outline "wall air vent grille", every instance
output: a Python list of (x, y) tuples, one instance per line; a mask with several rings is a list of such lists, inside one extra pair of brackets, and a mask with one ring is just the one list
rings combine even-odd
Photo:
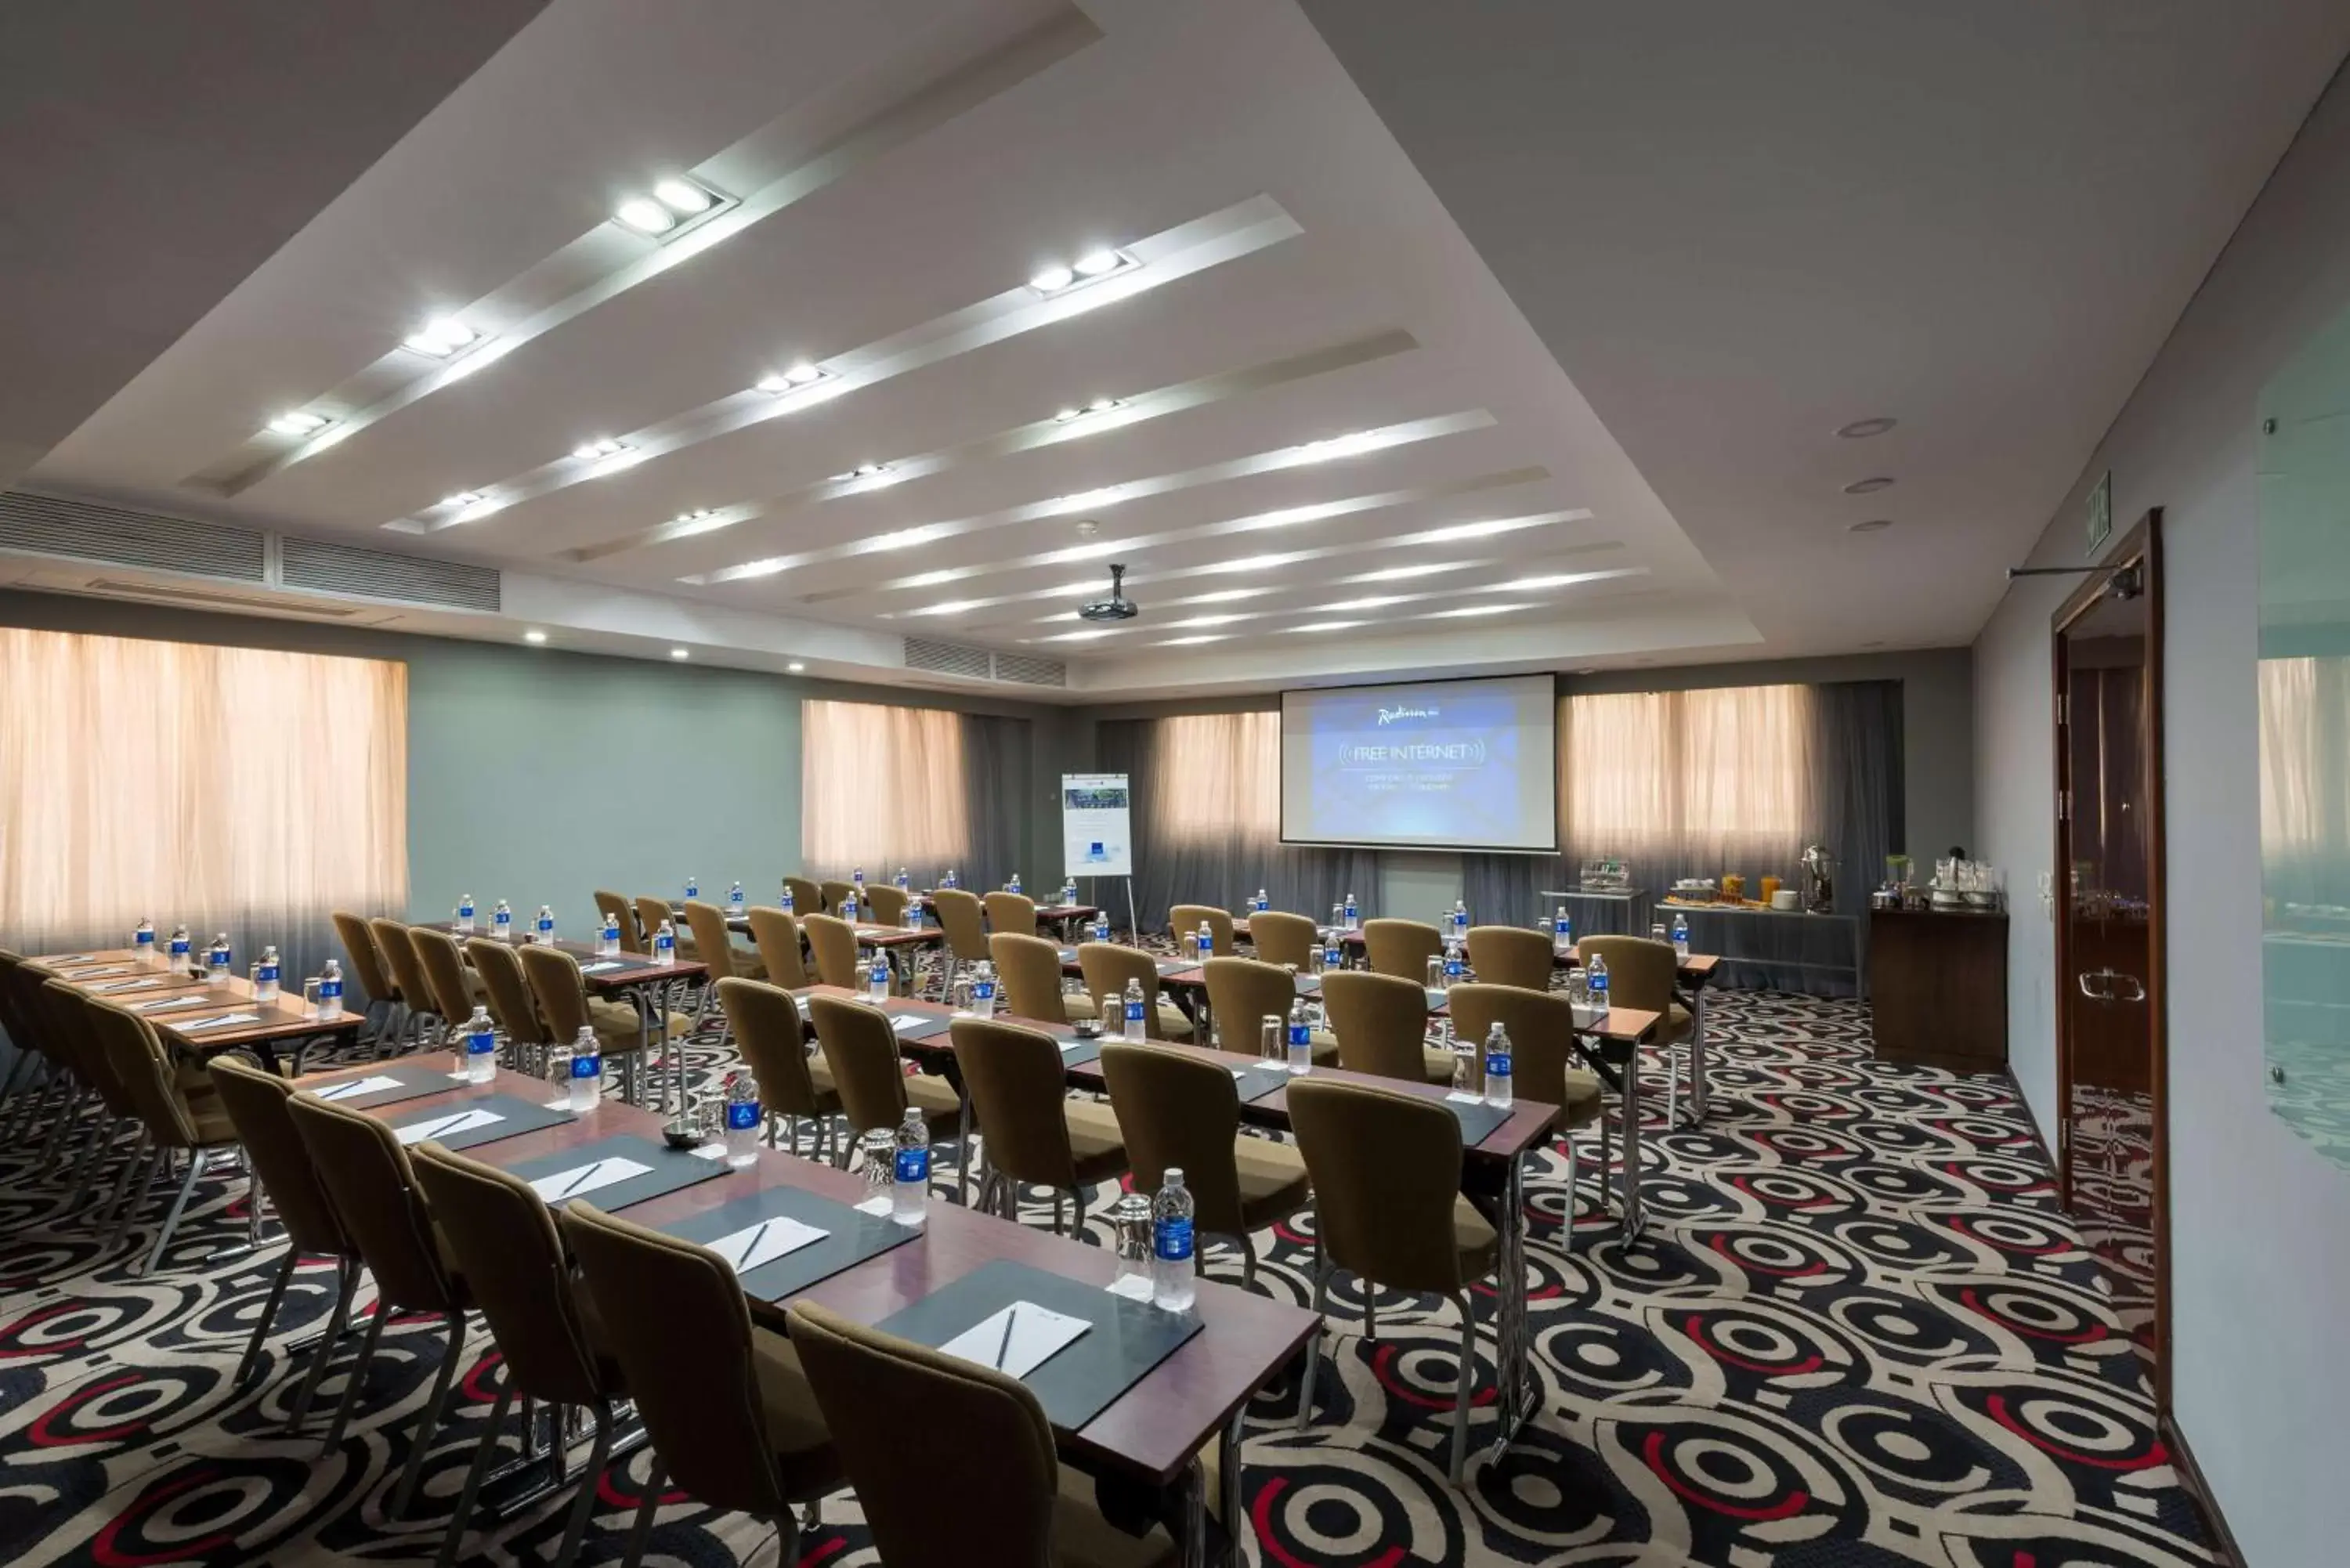
[(0, 550), (261, 584), (266, 580), (266, 543), (264, 532), (18, 491), (0, 492)]
[(903, 639), (905, 667), (910, 670), (982, 680), (992, 679), (992, 660), (989, 651), (930, 639), (908, 638)]
[(280, 543), (281, 580), (286, 587), (494, 614), (502, 609), (501, 574), (494, 568), (401, 555), (345, 545), (285, 536)]
[(1066, 665), (1061, 660), (1028, 655), (998, 653), (994, 657), (995, 679), (1004, 681), (1043, 686), (1065, 687), (1066, 683)]

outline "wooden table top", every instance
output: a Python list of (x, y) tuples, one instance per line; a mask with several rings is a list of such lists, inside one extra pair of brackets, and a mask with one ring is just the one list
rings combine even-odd
[[(1542, 1142), (1557, 1117), (1556, 1106), (1521, 1099), (1513, 1104), (1512, 1116), (1480, 1142), (1464, 1147), (1464, 1156), (1480, 1160), (1505, 1160)], [(1443, 1085), (1409, 1083), (1316, 1065), (1313, 1077), (1395, 1090), (1420, 1098), (1441, 1101), (1450, 1091)], [(1288, 1127), (1285, 1090), (1279, 1090), (1240, 1106), (1243, 1119), (1262, 1126)], [(1107, 1093), (1098, 1060), (1068, 1067), (1068, 1082), (1095, 1093)], [(900, 1051), (912, 1055), (949, 1055), (953, 1052), (950, 1036), (942, 1033), (920, 1041), (900, 1041)], [(889, 1010), (954, 1017), (954, 1010), (941, 1004), (907, 998), (891, 998)], [(1185, 1044), (1180, 1048), (1194, 1051), (1233, 1068), (1263, 1064), (1255, 1056)], [(1000, 1013), (1000, 1021), (1028, 1027), (1062, 1039), (1076, 1038), (1071, 1027)], [(816, 985), (793, 992), (802, 1001), (812, 995), (828, 995), (854, 1001), (867, 1000), (850, 989)]]
[[(1081, 1428), (1055, 1433), (1067, 1450), (1162, 1483), (1171, 1480), (1243, 1405), (1295, 1355), (1319, 1323), (1315, 1314), (1201, 1277), (1195, 1304), (1204, 1328)], [(835, 1274), (803, 1293), (860, 1322), (875, 1324), (987, 1263), (1006, 1259), (1087, 1283), (1106, 1285), (1116, 1272), (1112, 1252), (943, 1201), (933, 1192), (921, 1238)], [(624, 1209), (630, 1220), (658, 1228), (775, 1187), (795, 1187), (851, 1205), (871, 1196), (858, 1175), (780, 1151), (761, 1149), (753, 1166)], [(607, 1096), (595, 1111), (562, 1124), (470, 1147), (467, 1157), (506, 1168), (627, 1133), (660, 1139), (663, 1117)], [(403, 1100), (367, 1113), (401, 1119), (499, 1093), (544, 1103), (556, 1093), (548, 1082), (502, 1069), (493, 1082)], [(787, 1301), (754, 1298), (754, 1316), (780, 1330)], [(306, 1076), (305, 1087), (369, 1071), (365, 1068)]]
[[(1059, 921), (1091, 917), (1100, 912), (1100, 907), (1080, 903), (1063, 904), (1036, 901), (1035, 913), (1039, 919)], [(914, 902), (928, 909), (935, 907), (934, 898), (937, 888), (909, 895)], [(968, 891), (983, 900), (989, 891), (1007, 891), (1007, 889), (957, 889)]]
[[(29, 961), (52, 969), (68, 958), (101, 961), (95, 967), (58, 977), (87, 995), (124, 1006), (153, 1000), (205, 997), (204, 1004), (140, 1014), (179, 1047), (202, 1054), (283, 1039), (356, 1033), (363, 1023), (363, 1012), (348, 1006), (335, 1019), (319, 1018), (303, 1002), (298, 978), (289, 992), (282, 984), (279, 998), (267, 1005), (255, 1002), (252, 982), (240, 974), (216, 983), (201, 976), (139, 967), (130, 950), (107, 950), (36, 957)], [(257, 1023), (184, 1033), (175, 1027), (175, 1021), (192, 1021), (229, 1012), (253, 1012), (261, 1015)], [(115, 991), (92, 990), (119, 981), (153, 981), (156, 985)]]
[[(623, 950), (610, 955), (599, 954), (594, 943), (558, 939), (551, 946), (572, 956), (582, 967), (582, 980), (589, 989), (608, 990), (660, 981), (698, 978), (707, 973), (706, 963), (679, 955), (671, 964), (656, 964), (648, 955)], [(471, 933), (459, 932), (453, 921), (420, 922), (423, 928), (446, 932), (463, 941), (478, 938), (490, 940), (498, 940), (479, 929)], [(588, 972), (587, 965), (617, 961), (620, 968)], [(525, 937), (507, 939), (507, 946), (518, 950), (533, 944)]]

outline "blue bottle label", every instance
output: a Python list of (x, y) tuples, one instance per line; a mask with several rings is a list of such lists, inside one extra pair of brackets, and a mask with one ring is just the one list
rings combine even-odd
[(472, 904), (460, 904), (458, 911), (460, 918), (469, 919), (474, 917), (475, 909)]
[(1287, 1043), (1294, 1049), (1304, 1047), (1310, 1049), (1310, 1027), (1304, 1023), (1292, 1023), (1287, 1028)]
[(495, 1047), (494, 1033), (482, 1032), (469, 1034), (467, 1046), (469, 1054), (481, 1054), (494, 1052)]
[(258, 982), (265, 984), (276, 983), (279, 978), (279, 970), (276, 965), (265, 964), (258, 967), (257, 971)]
[(600, 1054), (598, 1051), (574, 1054), (570, 1067), (570, 1076), (575, 1079), (586, 1079), (598, 1077), (601, 1072)]
[(1506, 1053), (1488, 1053), (1485, 1064), (1485, 1073), (1488, 1077), (1509, 1077), (1512, 1071), (1512, 1056)]
[(1158, 1219), (1154, 1224), (1154, 1251), (1159, 1260), (1170, 1262), (1189, 1262), (1193, 1254), (1193, 1221), (1188, 1218), (1170, 1218)]
[(155, 941), (154, 933), (151, 930), (142, 930), (135, 933), (135, 941), (140, 946), (150, 946)]
[(749, 1131), (757, 1128), (760, 1123), (760, 1104), (756, 1099), (728, 1102), (726, 1107), (726, 1125), (730, 1131)]
[(1125, 1017), (1129, 1023), (1140, 1023), (1144, 1018), (1144, 1011), (1142, 1003), (1138, 1001), (1130, 1001), (1125, 1006)]
[(926, 1183), (930, 1175), (931, 1151), (927, 1147), (898, 1149), (895, 1157), (894, 1178), (898, 1183)]
[(339, 1000), (344, 993), (343, 982), (338, 980), (328, 980), (320, 981), (319, 993), (321, 1000)]
[(974, 999), (983, 1002), (992, 1000), (995, 993), (995, 986), (993, 981), (981, 981), (974, 983)]

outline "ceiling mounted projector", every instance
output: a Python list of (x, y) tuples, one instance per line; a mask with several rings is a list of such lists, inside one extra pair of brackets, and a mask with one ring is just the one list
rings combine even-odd
[(1112, 579), (1112, 592), (1109, 597), (1090, 602), (1080, 607), (1078, 613), (1083, 620), (1098, 622), (1115, 622), (1131, 619), (1139, 614), (1139, 606), (1125, 597), (1123, 590), (1123, 576), (1127, 566), (1121, 564), (1111, 564), (1110, 568)]

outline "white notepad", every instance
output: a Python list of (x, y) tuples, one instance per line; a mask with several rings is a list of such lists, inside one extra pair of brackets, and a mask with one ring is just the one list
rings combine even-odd
[(739, 1275), (825, 1239), (830, 1232), (785, 1216), (777, 1216), (728, 1234), (705, 1244), (723, 1257)]
[(111, 994), (130, 991), (151, 989), (162, 983), (159, 979), (148, 978), (113, 981), (88, 986), (87, 990), (95, 994)]
[(925, 1024), (928, 1021), (926, 1015), (897, 1014), (891, 1016), (890, 1021), (893, 1031), (902, 1033)]
[(1481, 1094), (1463, 1091), (1451, 1091), (1445, 1097), (1448, 1102), (1473, 1105), (1484, 1103), (1484, 1096)]
[(620, 961), (611, 960), (598, 961), (583, 964), (581, 968), (583, 973), (596, 973), (607, 971), (627, 966)]
[(1025, 1302), (1016, 1302), (988, 1317), (940, 1347), (943, 1353), (1022, 1378), (1088, 1331), (1092, 1325), (1085, 1320)]
[(1572, 1008), (1575, 1028), (1586, 1030), (1598, 1026), (1607, 1017), (1608, 1008), (1576, 1004)]
[(412, 1145), (428, 1139), (442, 1137), (494, 1125), (505, 1119), (504, 1113), (477, 1108), (444, 1116), (396, 1129), (396, 1137), (402, 1145)]
[(386, 1089), (396, 1089), (403, 1086), (400, 1079), (386, 1075), (375, 1075), (359, 1079), (328, 1086), (312, 1091), (321, 1100), (335, 1101), (370, 1094)]
[(650, 1171), (651, 1167), (626, 1157), (608, 1157), (535, 1180), (531, 1184), (543, 1199), (551, 1201), (580, 1196)]
[(174, 1028), (183, 1033), (213, 1029), (238, 1024), (260, 1022), (260, 1015), (253, 1012), (231, 1012), (205, 1019), (194, 1020), (174, 1024)]
[(83, 967), (60, 971), (63, 977), (76, 981), (104, 975), (126, 972), (128, 966), (117, 964), (109, 964), (96, 967)]
[(192, 995), (130, 1003), (130, 1010), (144, 1013), (213, 1004), (215, 999), (204, 992)]

